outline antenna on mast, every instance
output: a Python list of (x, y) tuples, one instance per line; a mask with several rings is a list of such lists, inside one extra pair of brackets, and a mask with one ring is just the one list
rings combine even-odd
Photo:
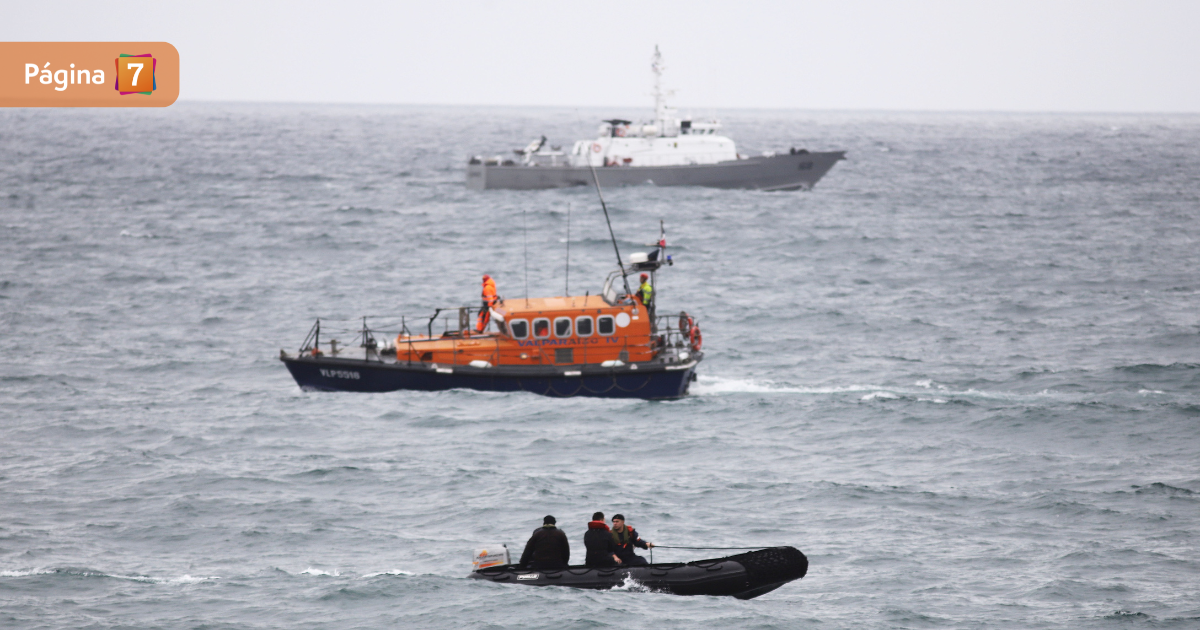
[(663, 94), (661, 88), (661, 73), (664, 68), (662, 64), (662, 56), (656, 43), (652, 59), (651, 68), (654, 75), (654, 87), (655, 107), (656, 117), (661, 117), (663, 113), (664, 102), (663, 101)]
[(527, 237), (526, 212), (523, 208), (522, 215), (524, 253), (525, 298), (526, 307), (529, 308), (528, 271), (528, 256)]
[(606, 205), (604, 201), (595, 168), (591, 161), (591, 157), (590, 152), (587, 152), (587, 162), (592, 175), (596, 190), (603, 209), (611, 239), (616, 255), (619, 268), (621, 272), (623, 285), (625, 290), (625, 295), (631, 295), (627, 277), (623, 263), (611, 224)]
[(654, 90), (653, 94), (655, 101), (655, 117), (661, 126), (667, 121), (672, 113), (666, 102), (666, 97), (674, 94), (671, 90), (664, 91), (662, 87), (662, 73), (666, 68), (662, 61), (662, 56), (656, 43), (654, 54), (652, 58), (651, 68), (654, 75)]
[(567, 221), (566, 252), (565, 279), (564, 296), (570, 296), (569, 287), (569, 264), (570, 242), (570, 224), (571, 204), (568, 202)]

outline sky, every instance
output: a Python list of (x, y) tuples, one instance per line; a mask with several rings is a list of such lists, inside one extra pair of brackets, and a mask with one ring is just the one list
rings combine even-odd
[(652, 107), (650, 57), (658, 44), (667, 67), (663, 82), (675, 92), (669, 102), (682, 108), (770, 108), (826, 110), (1200, 113), (1200, 0), (1049, 0), (884, 2), (864, 0), (570, 2), (465, 0), (367, 2), (216, 0), (206, 2), (13, 0), (2, 10), (0, 41), (169, 41), (181, 52), (181, 101)]

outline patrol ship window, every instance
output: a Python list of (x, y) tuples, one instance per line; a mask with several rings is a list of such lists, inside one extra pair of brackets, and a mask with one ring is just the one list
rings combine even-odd
[(604, 335), (610, 335), (614, 333), (615, 330), (614, 317), (605, 315), (597, 318), (597, 325), (599, 334)]
[(575, 319), (576, 335), (583, 337), (591, 336), (593, 332), (593, 321), (591, 317), (583, 316)]
[(549, 336), (549, 320), (546, 318), (533, 319), (533, 334), (535, 338), (545, 338)]
[(516, 319), (514, 320), (510, 320), (509, 325), (512, 337), (516, 339), (524, 339), (528, 337), (528, 322), (523, 319)]
[(572, 330), (571, 319), (568, 317), (558, 317), (554, 322), (555, 336), (562, 338), (571, 336), (571, 328)]

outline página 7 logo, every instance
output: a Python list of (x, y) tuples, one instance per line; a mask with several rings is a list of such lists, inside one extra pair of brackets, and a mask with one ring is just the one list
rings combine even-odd
[(31, 85), (31, 79), (36, 78), (38, 83), (45, 85), (57, 85), (53, 89), (57, 91), (64, 91), (71, 85), (87, 84), (96, 85), (103, 85), (105, 81), (105, 72), (99, 69), (90, 71), (85, 69), (75, 69), (75, 63), (70, 64), (70, 69), (59, 69), (51, 70), (49, 61), (41, 67), (34, 63), (25, 63), (25, 85)]

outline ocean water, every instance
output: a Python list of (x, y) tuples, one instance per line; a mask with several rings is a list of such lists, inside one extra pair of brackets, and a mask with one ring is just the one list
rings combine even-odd
[[(614, 259), (594, 190), (468, 192), (463, 185), (467, 155), (505, 153), (544, 133), (557, 145), (590, 136), (598, 119), (637, 110), (288, 106), (183, 103), (157, 111), (0, 110), (0, 552), (0, 628), (22, 628), (1198, 628), (1200, 614), (1200, 117), (721, 111), (743, 153), (802, 147), (850, 152), (813, 191), (786, 193), (635, 187), (605, 191), (622, 252), (655, 241), (662, 219), (676, 264), (660, 276), (660, 311), (687, 310), (703, 326), (706, 355), (690, 397), (672, 402), (613, 401), (472, 392), (358, 394), (302, 392), (276, 357), (297, 348), (315, 317), (350, 343), (363, 315), (378, 324), (477, 301), (479, 274), (491, 273), (506, 297), (598, 291)], [(544, 514), (555, 514), (581, 558), (584, 525), (593, 511), (620, 512), (652, 543), (680, 546), (795, 545), (811, 558), (808, 577), (754, 600), (509, 586), (467, 580), (472, 549), (506, 542), (517, 554)], [(722, 552), (659, 549), (658, 561), (699, 560)]]

